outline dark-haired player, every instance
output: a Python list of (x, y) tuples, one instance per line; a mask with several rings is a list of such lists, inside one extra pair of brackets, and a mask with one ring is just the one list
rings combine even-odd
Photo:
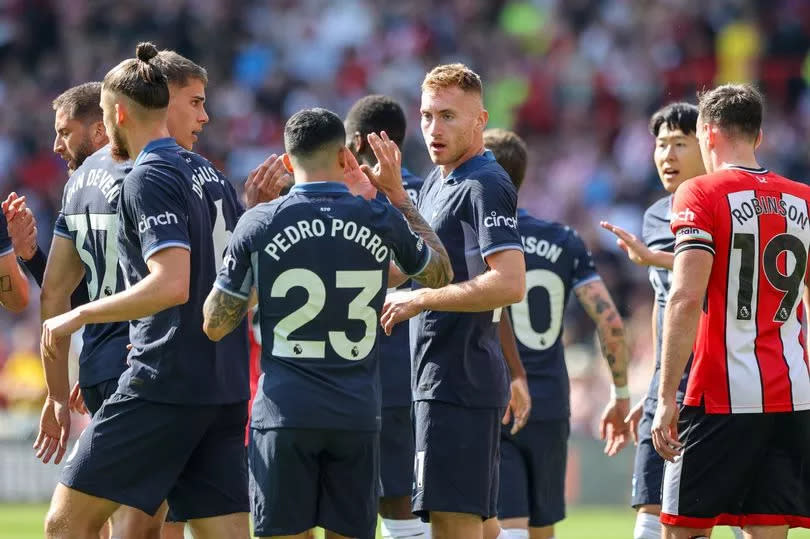
[[(137, 58), (123, 61), (104, 77), (101, 99), (105, 126), (115, 155), (123, 159), (135, 157), (133, 168), (122, 184), (119, 205), (119, 253), (128, 289), (46, 321), (43, 325), (43, 349), (50, 354), (66, 336), (85, 324), (129, 320), (132, 350), (115, 394), (107, 400), (78, 441), (75, 452), (68, 458), (45, 524), (48, 537), (85, 537), (96, 533), (105, 519), (122, 503), (155, 515), (166, 498), (179, 518), (189, 520), (196, 537), (248, 537), (247, 472), (242, 438), (248, 397), (246, 334), (238, 331), (221, 343), (212, 343), (202, 331), (202, 305), (241, 209), (232, 186), (203, 158), (178, 146), (169, 136), (167, 121), (169, 90), (166, 77), (152, 61), (158, 52), (151, 43), (142, 43), (137, 47)], [(43, 443), (58, 444), (58, 452), (64, 452), (65, 424), (46, 430)]]
[[(602, 415), (599, 432), (606, 441), (605, 453), (612, 456), (618, 453), (630, 439), (624, 418), (630, 408), (627, 384), (628, 349), (625, 340), (623, 323), (583, 241), (569, 226), (533, 218), (526, 210), (518, 209), (518, 228), (524, 245), (527, 289), (525, 297), (509, 308), (520, 355), (526, 370), (533, 404), (531, 415), (526, 426), (514, 435), (506, 428), (502, 429), (498, 518), (510, 538), (548, 539), (554, 536), (554, 524), (565, 517), (564, 487), (570, 420), (569, 382), (562, 343), (562, 323), (565, 307), (572, 292), (596, 325), (602, 351), (610, 369), (613, 383), (611, 398)], [(515, 133), (501, 129), (491, 129), (484, 132), (484, 143), (508, 173), (518, 191), (526, 173), (527, 153), (525, 142)]]
[(327, 537), (374, 539), (379, 491), (379, 434), (381, 410), (377, 338), (379, 318), (389, 280), (389, 262), (393, 261), (405, 274), (429, 287), (441, 287), (453, 277), (446, 249), (418, 212), (402, 185), (400, 154), (397, 145), (384, 134), (381, 140), (375, 133), (367, 137), (379, 162), (379, 174), (366, 170), (374, 186), (388, 197), (390, 204), (353, 196), (345, 182), (359, 174), (361, 181), (368, 182), (345, 144), (346, 134), (340, 118), (325, 109), (307, 109), (294, 114), (285, 125), (285, 165), (293, 172), (296, 183), (289, 195), (246, 212), (230, 240), (225, 263), (204, 306), (206, 333), (216, 341), (228, 334), (244, 316), (251, 287), (258, 287), (263, 373), (251, 420), (250, 469), (253, 514), (256, 536), (304, 536), (314, 525), (328, 529)]
[[(413, 481), (414, 443), (411, 416), (410, 355), (409, 329), (407, 324), (400, 324), (394, 328), (390, 336), (380, 335), (379, 346), (382, 395), (382, 422), (380, 434), (380, 471), (381, 491), (379, 512), (382, 519), (382, 532), (384, 539), (412, 538), (419, 539), (429, 532), (428, 526), (412, 514), (411, 493)], [(367, 139), (369, 134), (385, 131), (397, 147), (402, 147), (406, 131), (406, 118), (401, 106), (392, 98), (381, 95), (368, 95), (355, 102), (349, 111), (344, 122), (347, 135), (347, 146), (356, 157), (359, 163), (374, 167), (377, 163), (377, 159)], [(402, 167), (401, 174), (404, 188), (415, 205), (424, 180)], [(410, 288), (410, 281), (402, 284), (399, 288)]]
[[(672, 206), (672, 230), (676, 237), (672, 287), (665, 312), (658, 404), (652, 426), (653, 447), (666, 460), (661, 518), (665, 538), (707, 537), (717, 524), (740, 525), (749, 538), (787, 537), (788, 527), (810, 527), (807, 474), (810, 450), (810, 388), (803, 323), (807, 314), (801, 300), (806, 293), (808, 247), (810, 243), (810, 188), (761, 168), (754, 154), (761, 141), (762, 97), (751, 85), (723, 85), (700, 95), (696, 133), (707, 174), (689, 180), (676, 191)], [(677, 389), (693, 348), (694, 357), (682, 409), (678, 410)]]

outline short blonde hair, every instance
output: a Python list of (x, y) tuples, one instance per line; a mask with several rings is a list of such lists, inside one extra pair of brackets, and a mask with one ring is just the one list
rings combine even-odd
[(421, 86), (422, 91), (445, 89), (451, 87), (457, 87), (466, 92), (474, 92), (483, 96), (483, 88), (481, 79), (479, 75), (467, 66), (461, 63), (454, 63), (436, 66), (431, 71), (426, 74)]

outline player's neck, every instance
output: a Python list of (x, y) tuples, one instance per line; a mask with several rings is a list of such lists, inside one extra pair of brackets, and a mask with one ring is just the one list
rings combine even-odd
[(145, 125), (142, 130), (130, 132), (128, 137), (129, 147), (129, 151), (131, 158), (135, 159), (141, 152), (148, 143), (154, 140), (162, 138), (170, 137), (168, 129), (165, 123), (147, 127)]
[(342, 169), (338, 174), (338, 171), (326, 170), (321, 170), (305, 171), (297, 168), (294, 175), (295, 184), (301, 184), (319, 182), (336, 182), (341, 183), (344, 181)]
[(756, 169), (762, 168), (761, 166), (752, 152), (736, 152), (721, 156), (723, 157), (717, 156), (714, 160), (715, 170), (720, 170), (735, 166)]
[(445, 178), (454, 170), (475, 156), (483, 154), (484, 148), (483, 139), (481, 141), (470, 146), (466, 152), (458, 159), (452, 163), (445, 165), (440, 165), (442, 177)]

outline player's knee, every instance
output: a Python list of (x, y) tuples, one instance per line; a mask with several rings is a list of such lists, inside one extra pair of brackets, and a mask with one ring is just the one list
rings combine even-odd
[(67, 517), (61, 510), (52, 508), (47, 514), (44, 522), (45, 532), (45, 536), (49, 539), (55, 539), (67, 536), (69, 519)]

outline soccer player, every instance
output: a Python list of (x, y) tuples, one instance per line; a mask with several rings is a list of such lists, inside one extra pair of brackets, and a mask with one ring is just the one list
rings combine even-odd
[[(413, 516), (410, 496), (413, 482), (414, 444), (411, 416), (410, 347), (408, 325), (402, 324), (395, 327), (390, 336), (381, 334), (378, 344), (381, 360), (380, 367), (382, 406), (382, 421), (380, 435), (380, 472), (381, 492), (379, 511), (382, 518), (382, 531), (384, 539), (421, 538), (429, 531), (428, 525)], [(344, 122), (347, 135), (347, 146), (361, 164), (373, 167), (378, 163), (367, 138), (370, 134), (385, 131), (394, 143), (401, 148), (405, 137), (406, 129), (406, 118), (401, 106), (390, 97), (379, 95), (369, 95), (360, 99), (351, 107)], [(404, 188), (415, 205), (423, 180), (403, 167), (401, 172)], [(410, 288), (410, 281), (402, 284), (399, 288)]]
[(378, 435), (381, 411), (377, 339), (379, 318), (389, 278), (389, 259), (419, 283), (434, 287), (447, 285), (453, 274), (445, 248), (417, 211), (403, 186), (399, 147), (384, 133), (367, 137), (379, 163), (379, 174), (364, 167), (373, 185), (387, 196), (390, 204), (353, 196), (344, 182), (368, 181), (345, 144), (346, 134), (342, 121), (330, 111), (315, 108), (296, 112), (285, 125), (285, 165), (294, 173), (295, 185), (288, 196), (246, 212), (230, 240), (224, 265), (204, 306), (205, 332), (216, 341), (227, 335), (245, 315), (252, 284), (258, 288), (263, 373), (253, 409), (249, 450), (253, 516), (256, 536), (304, 536), (315, 525), (328, 529), (328, 537), (374, 538), (379, 491)]
[[(483, 133), (489, 116), (483, 106), (481, 77), (463, 64), (440, 65), (427, 74), (422, 84), (421, 129), (432, 161), (438, 166), (427, 176), (419, 198), (419, 212), (427, 218), (448, 250), (455, 277), (453, 283), (440, 289), (420, 288), (388, 294), (381, 322), (388, 335), (396, 323), (412, 318), (412, 389), (414, 404), (416, 450), (414, 505), (415, 514), (431, 522), (434, 537), (479, 539), (483, 536), (482, 518), (496, 517), (500, 423), (509, 402), (509, 379), (498, 336), (498, 322), (502, 307), (521, 301), (525, 292), (525, 266), (516, 215), (516, 191), (506, 172), (484, 148)], [(525, 378), (516, 377), (516, 383), (526, 384)]]
[[(180, 147), (168, 134), (167, 117), (169, 90), (166, 77), (152, 61), (158, 50), (149, 42), (137, 45), (137, 57), (123, 61), (105, 76), (101, 94), (104, 123), (115, 155), (122, 159), (137, 156), (121, 188), (119, 203), (119, 254), (128, 289), (46, 321), (43, 325), (42, 347), (52, 354), (60, 341), (85, 324), (130, 320), (131, 350), (116, 393), (102, 406), (80, 438), (56, 488), (46, 523), (47, 536), (91, 537), (121, 503), (155, 515), (166, 498), (179, 518), (188, 520), (196, 537), (247, 537), (247, 475), (243, 438), (248, 390), (246, 332), (238, 331), (216, 345), (202, 333), (202, 301), (214, 280), (228, 238), (241, 211), (234, 189), (206, 160)], [(58, 444), (57, 452), (64, 453), (64, 424), (46, 431), (43, 443)]]
[[(629, 394), (627, 386), (628, 349), (625, 340), (623, 323), (583, 241), (571, 227), (533, 218), (525, 209), (518, 209), (518, 228), (524, 245), (527, 273), (527, 292), (522, 301), (509, 307), (520, 356), (526, 368), (534, 409), (527, 425), (514, 436), (507, 428), (502, 429), (498, 518), (502, 527), (514, 538), (548, 539), (554, 536), (554, 524), (565, 517), (564, 490), (570, 410), (569, 385), (562, 342), (562, 323), (564, 311), (571, 291), (595, 323), (604, 355), (611, 372), (613, 383), (611, 398), (602, 415), (600, 431), (606, 442), (605, 452), (611, 456), (617, 454), (629, 440), (629, 430), (623, 421), (629, 410)], [(491, 129), (484, 132), (484, 143), (507, 172), (518, 191), (525, 176), (527, 157), (526, 144), (515, 133), (501, 129)]]
[(8, 234), (7, 225), (3, 212), (0, 212), (0, 305), (13, 312), (22, 312), (28, 304), (29, 292), (27, 278), (17, 262), (11, 240)]
[[(807, 254), (810, 243), (810, 188), (761, 168), (754, 154), (761, 141), (762, 97), (751, 85), (724, 85), (699, 95), (697, 136), (707, 174), (690, 180), (676, 191), (672, 207), (672, 230), (676, 238), (672, 287), (665, 313), (658, 403), (652, 427), (653, 446), (666, 461), (661, 518), (665, 538), (707, 537), (716, 524), (740, 525), (753, 538), (787, 537), (788, 526), (810, 527), (807, 484), (802, 475), (810, 463), (810, 387), (802, 325), (806, 313), (801, 299), (806, 292)], [(677, 389), (694, 344), (694, 357), (682, 410), (677, 411)]]

